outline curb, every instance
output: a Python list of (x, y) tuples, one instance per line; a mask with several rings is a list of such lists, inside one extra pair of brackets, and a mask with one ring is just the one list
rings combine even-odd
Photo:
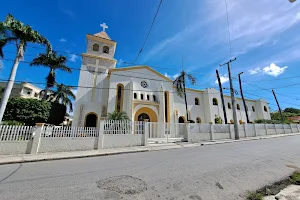
[(65, 157), (42, 158), (23, 160), (17, 160), (4, 162), (0, 162), (0, 165), (12, 164), (21, 163), (38, 162), (46, 161), (59, 160), (73, 159), (82, 158), (94, 157), (107, 156), (111, 155), (126, 154), (132, 153), (147, 152), (151, 150), (136, 150), (134, 151), (127, 151), (121, 152), (103, 153), (96, 154), (84, 155), (80, 155)]
[(213, 142), (201, 143), (201, 146), (211, 145), (222, 144), (230, 143), (239, 142), (245, 142), (254, 140), (269, 139), (284, 137), (299, 135), (300, 135), (300, 133), (295, 133), (293, 134), (277, 135), (271, 136), (273, 137), (268, 137), (264, 136), (256, 138), (247, 138), (240, 140), (235, 140), (221, 141)]

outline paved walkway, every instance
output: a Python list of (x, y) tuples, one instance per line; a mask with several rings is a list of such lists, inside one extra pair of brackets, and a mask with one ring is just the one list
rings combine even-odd
[(101, 156), (114, 155), (118, 154), (131, 153), (142, 152), (155, 151), (172, 149), (176, 149), (194, 147), (206, 145), (212, 145), (228, 143), (237, 142), (243, 142), (247, 141), (264, 139), (282, 137), (291, 136), (300, 134), (300, 133), (294, 133), (292, 134), (285, 134), (265, 136), (257, 137), (243, 138), (239, 140), (225, 140), (213, 141), (197, 143), (182, 143), (184, 142), (176, 143), (152, 144), (148, 146), (130, 147), (123, 148), (105, 149), (85, 151), (60, 152), (56, 152), (35, 154), (8, 155), (0, 155), (0, 165), (17, 163), (32, 162), (51, 160), (56, 160), (78, 158), (90, 157)]

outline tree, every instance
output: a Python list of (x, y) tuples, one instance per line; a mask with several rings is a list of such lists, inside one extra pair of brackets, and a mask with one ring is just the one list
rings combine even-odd
[(284, 111), (285, 112), (291, 113), (300, 114), (300, 110), (295, 108), (285, 108)]
[(59, 55), (54, 51), (52, 51), (48, 53), (43, 53), (38, 55), (38, 57), (34, 58), (32, 62), (31, 61), (30, 66), (40, 66), (47, 67), (50, 69), (49, 73), (46, 78), (46, 83), (45, 94), (43, 95), (43, 99), (45, 100), (49, 97), (47, 97), (49, 89), (53, 87), (55, 84), (56, 75), (56, 71), (57, 69), (71, 73), (72, 71), (67, 65), (66, 67), (66, 62), (67, 60), (65, 56)]
[(186, 82), (186, 78), (194, 85), (196, 82), (196, 78), (191, 75), (192, 74), (187, 74), (183, 69), (180, 73), (180, 74), (173, 82), (173, 84), (176, 88), (177, 93), (182, 99), (184, 96), (186, 111), (187, 121), (189, 121), (188, 110), (187, 104), (186, 91), (186, 86), (185, 88)]
[(108, 115), (107, 119), (110, 120), (120, 120), (124, 121), (125, 120), (129, 120), (129, 117), (128, 117), (126, 112), (122, 111), (121, 112), (115, 111), (112, 113), (108, 113)]
[(0, 109), (0, 123), (3, 117), (8, 100), (12, 90), (17, 70), (20, 61), (24, 59), (24, 52), (26, 51), (26, 47), (28, 43), (33, 43), (46, 45), (47, 51), (51, 51), (51, 45), (49, 41), (39, 33), (31, 28), (29, 25), (25, 25), (20, 21), (16, 20), (13, 16), (9, 14), (3, 22), (0, 22), (0, 57), (4, 58), (3, 48), (8, 44), (15, 44), (17, 49), (17, 53), (14, 62), (10, 75), (9, 80), (7, 83), (2, 99)]
[(68, 107), (70, 112), (72, 112), (73, 111), (72, 100), (74, 100), (76, 97), (73, 92), (73, 91), (71, 90), (75, 88), (71, 86), (67, 86), (63, 84), (57, 84), (57, 88), (56, 92), (53, 93), (54, 99), (54, 101), (59, 103), (63, 105)]

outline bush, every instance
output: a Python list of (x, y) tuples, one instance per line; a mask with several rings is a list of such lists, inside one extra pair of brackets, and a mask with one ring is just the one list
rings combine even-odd
[(13, 121), (22, 122), (26, 125), (35, 125), (35, 123), (48, 123), (58, 125), (64, 121), (64, 117), (66, 112), (66, 107), (57, 103), (49, 102), (42, 100), (35, 99), (15, 98), (10, 98), (6, 107), (6, 109), (3, 117), (4, 121)]
[(252, 192), (248, 194), (247, 199), (248, 200), (263, 200), (263, 195), (260, 193), (254, 192)]
[(298, 171), (296, 172), (295, 172), (291, 175), (290, 179), (293, 184), (300, 185), (300, 172)]
[(279, 120), (273, 120), (261, 119), (257, 119), (259, 120), (255, 120), (254, 123), (261, 124), (281, 124), (283, 123)]
[(13, 120), (7, 120), (9, 121), (4, 121), (0, 124), (3, 125), (24, 125), (24, 122), (21, 122)]

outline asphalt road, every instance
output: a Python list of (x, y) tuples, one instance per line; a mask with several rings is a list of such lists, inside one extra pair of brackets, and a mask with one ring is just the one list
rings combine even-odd
[(229, 199), (227, 200), (243, 199), (247, 190), (253, 190), (278, 180), (288, 175), (295, 170), (295, 167), (300, 167), (300, 136), (292, 136), (278, 138), (198, 147), (160, 151), (77, 159), (18, 164), (0, 166), (0, 200), (21, 199), (39, 200), (78, 199), (90, 200), (99, 199), (111, 199), (115, 200), (124, 199), (144, 199), (151, 200), (162, 199), (175, 200), (179, 199), (200, 200)]

